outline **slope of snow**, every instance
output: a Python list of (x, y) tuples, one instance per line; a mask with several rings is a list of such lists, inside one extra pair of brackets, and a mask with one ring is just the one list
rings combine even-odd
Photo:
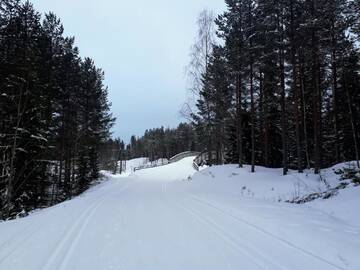
[[(322, 185), (316, 177), (293, 175), (282, 177), (280, 171), (260, 168), (256, 176), (249, 173), (247, 168), (239, 169), (234, 166), (223, 166), (208, 168), (196, 173), (192, 167), (192, 159), (188, 158), (169, 165), (135, 172), (129, 177), (109, 176), (109, 180), (93, 188), (78, 198), (35, 213), (23, 219), (0, 223), (0, 270), (111, 270), (115, 269), (144, 270), (202, 270), (237, 269), (252, 270), (358, 270), (360, 263), (360, 227), (312, 206), (278, 202), (277, 198), (290, 198), (297, 180), (302, 183), (300, 191), (321, 189)], [(337, 199), (346, 212), (349, 207), (358, 208), (359, 199), (352, 198), (357, 205), (349, 206), (344, 192), (343, 197), (332, 198), (329, 202)], [(192, 181), (182, 181), (192, 175)], [(357, 187), (352, 191), (360, 193)], [(328, 210), (330, 205), (322, 206)]]
[[(256, 167), (256, 173), (250, 173), (250, 166), (245, 166), (241, 169), (236, 165), (213, 166), (200, 171), (193, 176), (193, 184), (192, 189), (200, 193), (207, 193), (216, 190), (218, 194), (229, 195), (240, 198), (246, 198), (259, 199), (271, 202), (284, 202), (288, 200), (292, 200), (297, 197), (301, 197), (307, 194), (325, 191), (330, 187), (336, 187), (339, 183), (339, 176), (333, 172), (336, 170), (350, 165), (343, 163), (322, 171), (320, 176), (309, 172), (301, 173), (290, 170), (287, 176), (282, 176), (282, 169), (272, 169), (261, 167)], [(330, 215), (360, 226), (360, 217), (358, 208), (354, 205), (360, 205), (360, 187), (351, 187), (339, 191), (339, 194), (329, 199), (319, 199), (304, 205), (312, 207), (325, 212)]]
[(322, 211), (330, 216), (341, 219), (345, 221), (350, 224), (357, 225), (355, 226), (360, 226), (360, 212), (359, 208), (360, 204), (360, 187), (353, 187), (354, 186), (339, 191), (338, 195), (330, 199), (324, 200), (316, 200), (312, 202), (305, 204), (311, 207)]
[(177, 162), (158, 167), (141, 170), (137, 171), (130, 175), (130, 177), (145, 179), (165, 181), (188, 180), (196, 171), (193, 167), (192, 164), (195, 157), (187, 157)]
[[(126, 177), (136, 171), (134, 170), (140, 167), (143, 167), (150, 166), (148, 167), (157, 166), (163, 165), (168, 163), (168, 160), (164, 158), (156, 160), (151, 162), (149, 159), (150, 158), (140, 157), (142, 158), (137, 158), (129, 160), (123, 161), (122, 160), (124, 168), (125, 166), (125, 171), (123, 171), (121, 175)], [(120, 161), (118, 167), (120, 168)]]
[(124, 173), (122, 174), (125, 176), (127, 176), (133, 172), (134, 172), (135, 168), (145, 165), (149, 163), (149, 158), (141, 157), (143, 158), (137, 158), (125, 161), (125, 167), (126, 169)]

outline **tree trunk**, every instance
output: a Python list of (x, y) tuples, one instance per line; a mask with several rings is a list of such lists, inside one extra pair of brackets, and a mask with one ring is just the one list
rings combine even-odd
[(331, 38), (332, 42), (331, 62), (332, 62), (331, 68), (332, 72), (332, 103), (333, 107), (334, 127), (335, 143), (334, 147), (335, 151), (335, 155), (336, 163), (340, 162), (339, 138), (338, 123), (337, 100), (337, 87), (338, 89), (337, 79), (336, 48), (337, 45), (334, 31), (334, 21), (332, 24)]
[(250, 84), (251, 104), (251, 172), (255, 173), (255, 111), (254, 96), (253, 77), (253, 64), (251, 59), (250, 70)]
[(297, 160), (297, 166), (298, 172), (303, 173), (302, 164), (302, 155), (301, 144), (300, 125), (299, 98), (299, 94), (298, 67), (296, 59), (296, 55), (295, 32), (295, 28), (294, 24), (295, 24), (293, 0), (290, 2), (291, 16), (291, 32), (290, 36), (291, 48), (291, 57), (293, 86), (292, 90), (294, 94), (294, 103), (295, 125), (296, 146)]
[(236, 123), (237, 131), (237, 139), (238, 159), (238, 163), (240, 168), (244, 167), (243, 166), (243, 162), (242, 135), (242, 114), (241, 103), (242, 95), (241, 87), (242, 83), (240, 74), (237, 75), (236, 84), (236, 111), (237, 119)]
[[(261, 141), (264, 142), (264, 102), (263, 83), (263, 77), (262, 72), (263, 71), (259, 70), (259, 109), (260, 115), (259, 119), (260, 125), (260, 129)], [(265, 154), (264, 147), (261, 148), (262, 152), (262, 157), (265, 157)], [(264, 165), (265, 161), (263, 158), (263, 163)]]
[(264, 128), (263, 132), (264, 142), (263, 141), (264, 147), (264, 163), (265, 167), (269, 167), (269, 128), (268, 109), (268, 103), (267, 105), (268, 99), (268, 95), (266, 87), (266, 76), (264, 73), (263, 91), (263, 108)]
[(19, 95), (19, 100), (17, 106), (17, 114), (16, 123), (13, 142), (11, 150), (10, 163), (9, 173), (10, 173), (7, 186), (7, 216), (9, 217), (11, 213), (11, 210), (13, 201), (13, 197), (15, 181), (15, 172), (16, 174), (15, 167), (16, 152), (17, 146), (18, 132), (20, 127), (21, 119), (24, 112), (25, 107), (25, 105), (23, 109), (21, 108), (22, 104), (23, 96), (23, 90), (21, 87)]
[(299, 54), (300, 74), (300, 79), (301, 99), (301, 104), (302, 110), (301, 108), (302, 118), (302, 122), (304, 138), (304, 145), (306, 161), (306, 168), (310, 170), (311, 165), (310, 164), (310, 159), (308, 141), (307, 123), (306, 110), (305, 88), (305, 80), (304, 61), (300, 50)]
[[(314, 170), (315, 174), (319, 174), (321, 167), (321, 101), (320, 80), (321, 82), (320, 75), (320, 56), (319, 39), (317, 31), (316, 26), (313, 26), (312, 33), (312, 48), (313, 70), (313, 79), (312, 77), (314, 94), (313, 99), (314, 121)], [(316, 0), (313, 0), (313, 4), (312, 11), (313, 18), (316, 18), (317, 12)]]
[(358, 168), (360, 169), (359, 153), (359, 149), (356, 130), (355, 127), (353, 113), (351, 104), (351, 100), (348, 88), (347, 87), (345, 75), (344, 76), (344, 87), (346, 92), (348, 107), (352, 132), (354, 143), (355, 153), (356, 163)]
[(284, 34), (282, 18), (282, 14), (280, 14), (281, 18), (278, 23), (278, 29), (279, 27), (281, 33), (279, 42), (281, 45), (280, 44), (279, 57), (280, 77), (281, 99), (281, 116), (282, 136), (282, 140), (283, 160), (283, 175), (286, 175), (288, 172), (288, 154), (287, 139), (288, 141), (287, 134), (287, 115), (286, 102), (285, 83), (284, 52)]
[[(252, 39), (250, 36), (250, 85), (251, 105), (251, 172), (254, 173), (255, 171), (255, 112), (254, 95), (254, 91), (253, 80), (254, 76), (253, 71), (253, 56), (252, 52), (253, 48), (252, 47)], [(249, 12), (250, 24), (250, 28), (252, 28), (252, 11), (251, 2), (249, 2)]]
[(122, 150), (120, 150), (119, 158), (120, 160), (120, 174), (122, 174), (123, 170), (123, 159), (122, 161), (123, 157)]

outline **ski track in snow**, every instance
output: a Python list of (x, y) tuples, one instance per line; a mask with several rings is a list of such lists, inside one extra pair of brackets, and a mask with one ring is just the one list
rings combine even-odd
[[(215, 210), (223, 215), (227, 216), (233, 219), (235, 222), (244, 224), (273, 239), (271, 241), (277, 241), (299, 252), (300, 252), (309, 257), (320, 261), (334, 269), (346, 270), (346, 269), (308, 251), (303, 248), (296, 245), (280, 237), (275, 235), (260, 227), (244, 219), (234, 215), (204, 200), (203, 200), (196, 196), (190, 196), (191, 199), (211, 208)], [(208, 220), (208, 223), (220, 228), (216, 223), (210, 220), (198, 213), (197, 215), (205, 220)], [(277, 265), (278, 269), (284, 269), (284, 270), (288, 269), (281, 266)], [(221, 229), (225, 235), (226, 234), (224, 229)]]
[[(197, 219), (208, 228), (209, 231), (216, 234), (223, 242), (229, 245), (237, 251), (244, 255), (247, 258), (252, 261), (252, 262), (256, 267), (256, 269), (261, 269), (266, 270), (268, 266), (275, 266), (274, 262), (273, 262), (268, 258), (259, 252), (255, 249), (239, 244), (242, 243), (238, 241), (217, 224), (212, 221), (205, 216), (196, 211), (190, 207), (183, 207), (184, 210), (189, 213)], [(288, 270), (277, 264), (276, 265), (277, 269)], [(251, 249), (251, 252), (247, 251)]]
[(39, 230), (42, 226), (41, 225), (33, 224), (35, 225), (31, 226), (23, 232), (23, 234), (16, 235), (14, 238), (14, 236), (10, 236), (6, 241), (2, 243), (0, 247), (0, 251), (6, 248), (7, 248), (7, 252), (5, 252), (5, 255), (1, 256), (0, 259), (0, 267), (2, 262), (9, 258), (12, 254), (16, 252), (17, 250), (22, 248), (22, 244), (27, 242), (35, 232)]
[(86, 226), (93, 215), (97, 209), (101, 205), (101, 201), (96, 203), (95, 203), (86, 209), (84, 212), (74, 223), (61, 238), (59, 242), (54, 249), (51, 254), (49, 258), (42, 268), (42, 270), (51, 269), (51, 267), (58, 258), (62, 250), (67, 250), (63, 259), (58, 269), (63, 269), (67, 264), (70, 256), (76, 244), (80, 238)]
[(360, 262), (358, 255), (360, 248), (360, 232), (359, 228), (311, 208), (235, 196), (230, 191), (218, 190), (219, 186), (213, 186), (216, 180), (216, 173), (206, 182), (187, 181), (188, 176), (193, 174), (192, 159), (188, 158), (170, 165), (141, 171), (126, 177), (110, 177), (109, 181), (93, 188), (78, 198), (38, 212), (23, 219), (0, 223), (0, 270), (184, 270), (240, 270), (358, 270)]
[[(65, 250), (65, 256), (61, 256), (61, 263), (56, 269), (63, 270), (66, 270), (70, 259), (88, 224), (97, 210), (102, 204), (106, 199), (108, 194), (113, 192), (111, 191), (109, 192), (98, 199), (86, 209), (83, 213), (74, 223), (67, 231), (56, 246), (55, 250), (52, 251), (51, 255), (41, 270), (55, 269), (55, 268), (51, 266), (60, 258), (61, 251)], [(125, 191), (129, 187), (127, 185), (119, 192), (120, 194)]]

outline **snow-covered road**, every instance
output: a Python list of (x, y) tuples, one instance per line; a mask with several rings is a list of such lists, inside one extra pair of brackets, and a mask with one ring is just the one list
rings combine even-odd
[(0, 270), (105, 270), (109, 269), (129, 270), (170, 270), (174, 269), (219, 270), (225, 269), (264, 270), (312, 270), (360, 269), (360, 229), (316, 210), (305, 207), (232, 196), (207, 189), (203, 192), (193, 188), (193, 182), (182, 180), (192, 173), (191, 159), (186, 159), (178, 163), (158, 168), (141, 171), (129, 177), (115, 177), (73, 200), (33, 214), (26, 218), (0, 224)]

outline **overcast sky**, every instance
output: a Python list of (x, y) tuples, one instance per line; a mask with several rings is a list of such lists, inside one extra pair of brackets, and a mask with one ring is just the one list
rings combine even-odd
[(75, 36), (82, 57), (88, 56), (94, 59), (96, 65), (105, 71), (106, 83), (109, 88), (109, 97), (112, 103), (112, 111), (117, 119), (116, 125), (113, 130), (115, 136), (119, 136), (127, 142), (132, 134), (141, 135), (148, 128), (164, 126), (175, 127), (179, 122), (184, 121), (178, 113), (186, 97), (186, 79), (184, 75), (184, 69), (188, 61), (189, 49), (194, 39), (196, 31), (196, 19), (200, 11), (205, 8), (212, 10), (217, 14), (224, 10), (224, 0), (111, 0), (31, 0), (36, 9), (42, 13), (52, 11), (60, 17), (65, 28), (66, 35)]

